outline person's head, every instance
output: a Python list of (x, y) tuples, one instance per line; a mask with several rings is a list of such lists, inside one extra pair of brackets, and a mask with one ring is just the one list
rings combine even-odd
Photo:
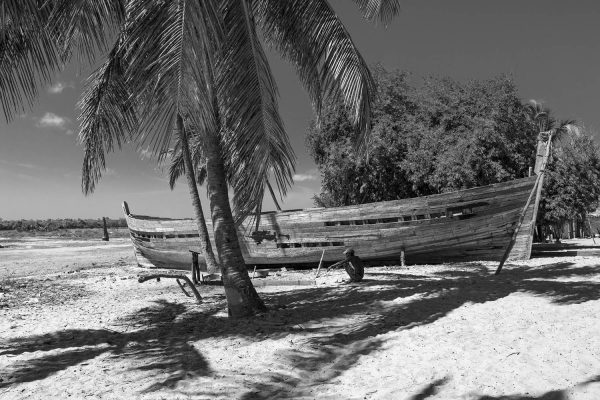
[(350, 258), (350, 257), (354, 256), (354, 250), (351, 248), (346, 249), (343, 253), (346, 257), (346, 258)]

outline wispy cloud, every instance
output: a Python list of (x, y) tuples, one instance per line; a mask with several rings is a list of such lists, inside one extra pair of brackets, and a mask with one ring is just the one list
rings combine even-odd
[(11, 162), (6, 160), (0, 159), (0, 164), (4, 165), (13, 166), (21, 168), (32, 169), (40, 169), (40, 167), (36, 165), (28, 163)]
[(302, 173), (294, 174), (292, 179), (296, 182), (300, 182), (318, 180), (319, 178), (319, 173), (317, 169), (312, 169)]
[(48, 92), (52, 94), (59, 94), (63, 92), (65, 88), (74, 88), (74, 84), (72, 83), (67, 83), (58, 81), (52, 85), (48, 88)]
[(73, 134), (73, 131), (70, 129), (68, 127), (71, 122), (69, 118), (63, 117), (50, 112), (47, 112), (37, 121), (36, 126), (39, 128), (50, 128), (62, 130), (66, 131), (67, 134)]

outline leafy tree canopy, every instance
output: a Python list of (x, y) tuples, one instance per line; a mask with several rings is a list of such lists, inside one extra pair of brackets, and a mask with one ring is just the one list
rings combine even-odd
[(460, 83), (447, 78), (427, 78), (419, 86), (410, 83), (408, 74), (400, 71), (387, 71), (378, 65), (373, 74), (380, 93), (375, 103), (371, 137), (368, 142), (366, 157), (353, 146), (354, 129), (339, 104), (328, 104), (321, 119), (311, 125), (307, 145), (322, 174), (322, 191), (314, 198), (318, 206), (337, 206), (405, 198), (462, 189), (524, 177), (533, 163), (538, 128), (528, 120), (514, 83), (509, 77), (502, 76), (489, 80)]
[(546, 179), (544, 184), (542, 200), (540, 206), (540, 220), (545, 224), (558, 224), (564, 221), (580, 217), (598, 208), (600, 193), (600, 148), (593, 142), (592, 138), (584, 134), (561, 138), (555, 145), (552, 158), (547, 168)]

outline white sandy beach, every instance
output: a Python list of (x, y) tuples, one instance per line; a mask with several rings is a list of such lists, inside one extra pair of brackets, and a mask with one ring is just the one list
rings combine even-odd
[[(174, 281), (166, 279), (139, 284), (132, 249), (124, 239), (90, 246), (47, 249), (1, 249), (0, 258), (0, 399), (72, 398), (77, 399), (259, 399), (263, 398), (350, 399), (426, 399), (517, 400), (600, 399), (600, 259), (589, 257), (547, 258), (509, 264), (499, 277), (493, 276), (494, 263), (474, 263), (433, 266), (381, 267), (367, 269), (364, 283), (356, 286), (339, 285), (344, 272), (336, 271), (318, 279), (315, 286), (268, 286), (257, 289), (272, 311), (250, 320), (228, 320), (222, 287), (199, 287), (204, 300), (201, 306), (181, 292)], [(309, 279), (315, 271), (282, 273), (265, 279)]]

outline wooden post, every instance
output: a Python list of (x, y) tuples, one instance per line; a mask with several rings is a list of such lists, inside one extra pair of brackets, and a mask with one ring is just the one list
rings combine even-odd
[(200, 281), (199, 265), (198, 258), (198, 253), (194, 251), (192, 251), (192, 263), (191, 267), (192, 283), (197, 285)]
[[(544, 178), (546, 165), (550, 154), (552, 139), (552, 134), (550, 134), (546, 145), (541, 141), (538, 142), (538, 151), (535, 169), (537, 176), (536, 180), (525, 206), (522, 211), (512, 236), (496, 270), (495, 275), (498, 275), (501, 271), (505, 262), (508, 258), (516, 240), (520, 228), (523, 222), (527, 209), (534, 199), (534, 209), (532, 223), (534, 222), (537, 214)], [(538, 157), (542, 149), (544, 153), (541, 159)]]
[(104, 235), (102, 239), (104, 241), (109, 241), (109, 236), (107, 228), (106, 218), (104, 217), (102, 218), (103, 222), (103, 227)]
[(323, 250), (318, 267), (315, 278), (317, 278), (319, 275), (322, 264), (323, 259), (325, 251), (326, 250)]
[(533, 167), (529, 166), (528, 173), (528, 177), (531, 177), (532, 173), (532, 168)]
[(400, 258), (401, 266), (404, 267), (406, 266), (405, 257), (405, 249), (403, 246), (401, 249), (401, 253)]

